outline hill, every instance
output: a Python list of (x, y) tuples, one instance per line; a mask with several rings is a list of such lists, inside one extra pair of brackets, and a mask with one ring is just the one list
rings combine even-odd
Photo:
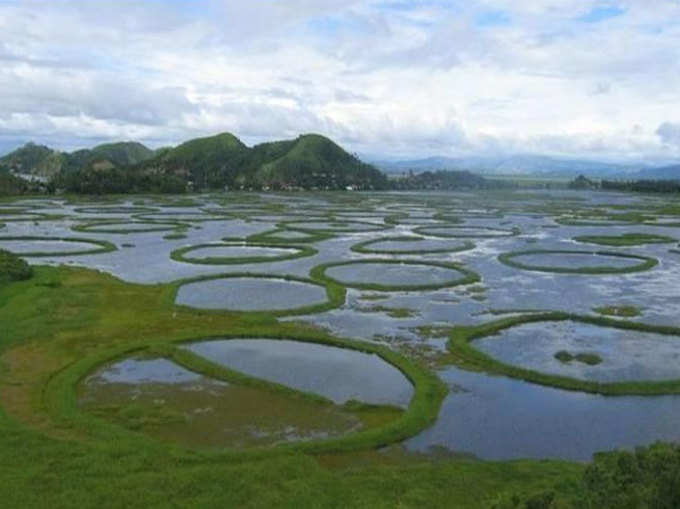
[(22, 147), (0, 158), (0, 169), (8, 170), (14, 172), (40, 176), (45, 177), (50, 177), (60, 172), (64, 165), (66, 160), (65, 154), (49, 148), (49, 147), (29, 142)]
[(0, 196), (6, 196), (22, 194), (27, 191), (29, 186), (27, 182), (13, 175), (7, 171), (0, 171)]
[(97, 163), (107, 162), (114, 166), (118, 167), (132, 165), (145, 161), (154, 157), (155, 152), (138, 142), (119, 142), (99, 145), (91, 149), (82, 149), (66, 155), (66, 163), (64, 167), (65, 171), (70, 171), (77, 170), (85, 166)]
[[(306, 134), (291, 142), (283, 142), (276, 146), (267, 146), (266, 151), (273, 159), (258, 166), (254, 176), (255, 181), (268, 187), (283, 188), (292, 186), (310, 189), (343, 189), (349, 186), (360, 189), (381, 189), (386, 187), (386, 177), (374, 167), (362, 162), (329, 139), (315, 134)], [(261, 153), (263, 148), (255, 148), (254, 153)]]
[(247, 164), (250, 149), (231, 133), (223, 133), (214, 136), (194, 139), (186, 142), (173, 149), (166, 149), (160, 152), (156, 157), (137, 166), (137, 170), (143, 173), (159, 175), (170, 175), (182, 178), (195, 187), (200, 189), (211, 188), (220, 188), (233, 183), (242, 172)]
[(374, 167), (364, 163), (327, 138), (314, 134), (303, 135), (294, 140), (288, 140), (265, 143), (249, 148), (231, 133), (223, 133), (215, 136), (191, 140), (173, 149), (163, 151), (152, 159), (137, 165), (136, 170), (142, 174), (165, 175), (183, 178), (195, 189), (218, 189), (226, 187), (240, 189), (343, 189), (349, 186), (359, 189), (383, 189), (387, 183), (386, 177)]
[(471, 189), (486, 189), (506, 187), (510, 187), (510, 183), (494, 180), (490, 180), (466, 171), (449, 171), (441, 170), (434, 172), (427, 171), (417, 174), (410, 174), (392, 181), (392, 188), (398, 190), (439, 190), (443, 191), (448, 190)]

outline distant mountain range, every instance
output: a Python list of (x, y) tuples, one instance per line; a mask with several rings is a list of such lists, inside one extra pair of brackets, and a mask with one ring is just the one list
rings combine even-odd
[(416, 172), (442, 170), (464, 170), (487, 175), (532, 175), (550, 177), (563, 177), (572, 178), (581, 174), (597, 178), (656, 179), (680, 179), (680, 165), (655, 167), (638, 164), (625, 164), (575, 159), (566, 159), (537, 155), (515, 155), (506, 157), (476, 156), (455, 158), (445, 157), (430, 157), (421, 159), (399, 160), (394, 161), (376, 160), (372, 161), (377, 167), (388, 173), (402, 173), (410, 171)]

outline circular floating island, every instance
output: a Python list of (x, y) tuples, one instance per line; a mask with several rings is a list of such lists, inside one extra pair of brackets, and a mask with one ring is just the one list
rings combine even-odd
[(519, 234), (519, 230), (507, 229), (493, 227), (479, 226), (463, 226), (452, 224), (450, 225), (428, 226), (417, 227), (413, 231), (418, 234), (432, 237), (451, 238), (490, 238), (511, 237)]
[(46, 237), (28, 236), (7, 236), (5, 237), (0, 237), (0, 249), (6, 250), (23, 257), (46, 257), (69, 256), (98, 254), (117, 250), (116, 246), (109, 242), (91, 239), (79, 238)]
[(578, 242), (595, 244), (609, 246), (636, 246), (648, 244), (673, 243), (678, 239), (663, 235), (640, 233), (625, 233), (620, 235), (614, 235), (610, 236), (604, 235), (592, 235), (578, 236), (573, 239)]
[(96, 430), (108, 421), (132, 431), (131, 439), (140, 431), (152, 438), (171, 441), (189, 447), (231, 448), (234, 454), (240, 449), (246, 455), (254, 448), (271, 446), (318, 452), (327, 451), (365, 449), (400, 441), (419, 432), (433, 422), (445, 393), (442, 383), (432, 374), (392, 350), (376, 345), (324, 336), (321, 340), (235, 337), (200, 339), (193, 342), (176, 344), (140, 343), (131, 355), (129, 348), (113, 348), (106, 354), (83, 359), (70, 367), (52, 382), (72, 394), (65, 408), (65, 417), (88, 423), (88, 429)]
[(159, 222), (168, 221), (174, 221), (187, 223), (196, 222), (219, 221), (228, 221), (233, 220), (233, 217), (223, 214), (220, 215), (201, 212), (183, 212), (173, 211), (171, 212), (159, 212), (147, 214), (138, 214), (135, 218), (141, 221)]
[(129, 234), (144, 233), (173, 231), (179, 228), (190, 226), (179, 222), (169, 222), (139, 221), (102, 221), (100, 222), (92, 222), (73, 226), (72, 230), (80, 232), (120, 234)]
[(430, 262), (406, 260), (378, 259), (374, 260), (358, 260), (335, 262), (320, 265), (312, 269), (311, 274), (314, 279), (330, 282), (357, 289), (383, 291), (407, 291), (432, 290), (473, 283), (479, 281), (479, 276), (473, 272), (456, 264), (441, 262)]
[(571, 274), (615, 274), (636, 272), (648, 270), (656, 266), (659, 262), (654, 258), (645, 256), (604, 251), (552, 250), (529, 250), (504, 253), (498, 256), (500, 263), (516, 268), (532, 271)]
[(391, 225), (387, 225), (369, 222), (350, 220), (329, 220), (325, 221), (309, 221), (311, 220), (283, 222), (278, 225), (289, 230), (294, 230), (325, 233), (359, 233), (379, 231), (391, 228)]
[(651, 395), (680, 393), (680, 366), (667, 360), (680, 358), (680, 328), (650, 325), (607, 318), (571, 314), (560, 312), (550, 312), (518, 316), (470, 327), (453, 328), (448, 345), (458, 362), (480, 368), (492, 374), (501, 374), (535, 383), (573, 390), (610, 395)]
[(668, 359), (680, 359), (680, 342), (676, 336), (610, 327), (571, 320), (564, 321), (525, 323), (501, 331), (495, 335), (473, 340), (471, 345), (493, 358), (507, 364), (539, 372), (598, 382), (618, 382), (644, 380), (667, 380), (680, 379), (680, 364)]
[(455, 241), (439, 239), (427, 239), (422, 237), (406, 236), (400, 236), (398, 237), (385, 237), (361, 242), (352, 246), (351, 250), (356, 252), (370, 254), (395, 254), (399, 255), (416, 254), (447, 253), (453, 253), (472, 249), (476, 246), (470, 241)]
[(290, 246), (275, 244), (232, 242), (223, 243), (203, 244), (184, 247), (173, 251), (170, 256), (174, 260), (188, 263), (217, 265), (259, 263), (274, 262), (312, 256), (318, 252), (309, 246)]
[(341, 305), (345, 297), (343, 289), (336, 285), (326, 286), (311, 280), (289, 276), (285, 277), (270, 275), (240, 274), (227, 274), (179, 281), (175, 299), (176, 304), (199, 309), (244, 312), (264, 312), (275, 315), (308, 314), (332, 309)]
[(87, 207), (82, 207), (74, 209), (75, 212), (85, 214), (139, 214), (156, 212), (159, 209), (145, 207), (133, 206), (122, 206), (109, 206)]

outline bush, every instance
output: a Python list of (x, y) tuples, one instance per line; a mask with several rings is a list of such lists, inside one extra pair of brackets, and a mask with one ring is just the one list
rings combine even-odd
[(22, 259), (8, 251), (4, 250), (0, 250), (0, 285), (15, 281), (29, 279), (32, 275), (32, 268)]
[(558, 490), (546, 491), (528, 496), (515, 493), (506, 494), (489, 507), (496, 509), (556, 509), (560, 508), (581, 509), (672, 509), (680, 507), (680, 444), (657, 443), (647, 447), (636, 448), (635, 452), (619, 451), (599, 453), (594, 456), (594, 461), (586, 468), (581, 481), (574, 492), (569, 494), (558, 494)]

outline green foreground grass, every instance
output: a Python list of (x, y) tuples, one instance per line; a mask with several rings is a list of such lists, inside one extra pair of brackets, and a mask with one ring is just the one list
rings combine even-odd
[[(482, 462), (471, 460), (432, 461), (417, 455), (386, 455), (373, 450), (382, 440), (355, 441), (350, 447), (333, 447), (311, 451), (292, 448), (252, 455), (192, 451), (101, 424), (74, 408), (73, 386), (91, 367), (92, 361), (104, 361), (141, 345), (167, 344), (199, 338), (223, 335), (289, 337), (330, 343), (343, 341), (301, 324), (277, 321), (266, 314), (203, 313), (173, 306), (170, 297), (174, 291), (173, 285), (131, 285), (104, 274), (85, 269), (37, 267), (31, 280), (1, 284), (0, 291), (0, 435), (0, 498), (3, 507), (417, 507), (486, 507), (507, 493), (530, 493), (557, 487), (568, 496), (584, 470), (582, 465), (557, 461)], [(384, 354), (424, 389), (412, 407), (406, 427), (427, 425), (436, 415), (443, 391), (431, 373), (408, 360), (385, 349)]]

